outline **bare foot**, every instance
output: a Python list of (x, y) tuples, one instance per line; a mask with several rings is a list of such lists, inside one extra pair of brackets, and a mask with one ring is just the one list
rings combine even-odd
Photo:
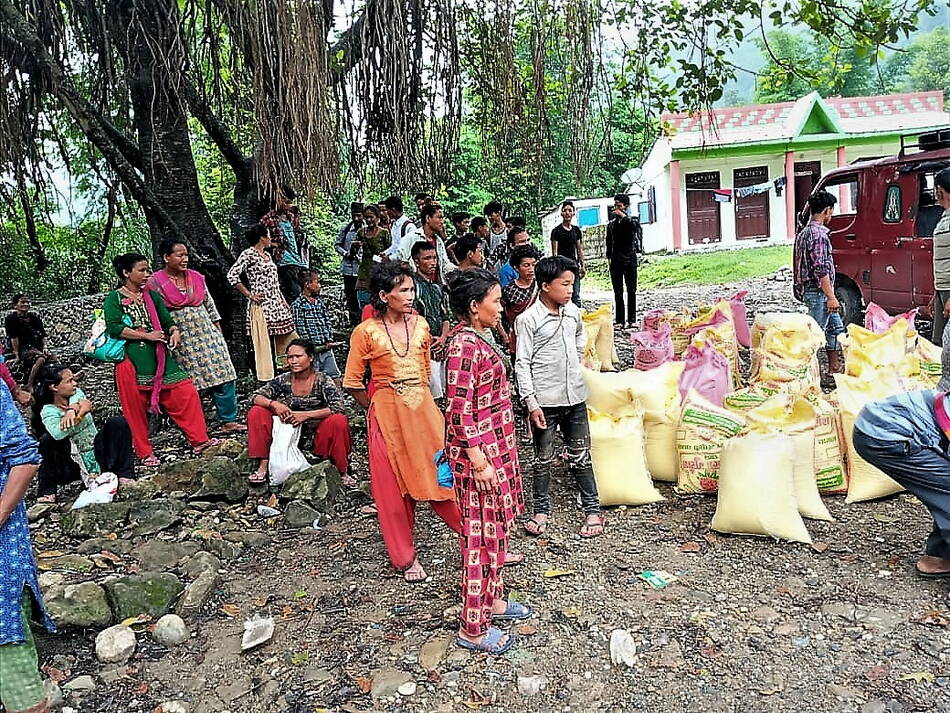
[(599, 536), (603, 534), (605, 525), (605, 517), (601, 514), (589, 514), (579, 533), (582, 538), (591, 538)]
[(51, 504), (56, 502), (56, 494), (47, 494), (49, 495), (44, 495), (37, 498), (37, 503)]
[(427, 574), (417, 559), (403, 572), (405, 581), (413, 583), (423, 582), (428, 576)]
[(539, 536), (545, 533), (549, 517), (547, 514), (537, 513), (524, 523), (524, 528), (527, 533), (534, 536)]

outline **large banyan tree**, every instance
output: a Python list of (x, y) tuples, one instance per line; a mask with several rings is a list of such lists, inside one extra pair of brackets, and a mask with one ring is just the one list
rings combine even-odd
[[(0, 174), (22, 201), (25, 220), (31, 220), (30, 189), (49, 180), (52, 155), (71, 170), (91, 172), (120, 189), (141, 207), (154, 246), (168, 236), (187, 242), (216, 295), (223, 295), (235, 240), (280, 192), (332, 195), (343, 184), (407, 191), (448, 181), (463, 115), (477, 124), (482, 156), (496, 171), (521, 170), (529, 193), (545, 169), (545, 151), (554, 111), (568, 124), (573, 138), (568, 159), (580, 179), (604, 146), (596, 127), (617, 100), (634, 105), (645, 123), (663, 109), (704, 109), (721, 96), (724, 83), (738, 71), (728, 59), (749, 28), (801, 22), (837, 42), (873, 52), (907, 34), (935, 0), (881, 0), (858, 2), (779, 0), (772, 8), (750, 0), (187, 0), (0, 0)], [(213, 146), (235, 177), (229, 236), (220, 235), (200, 190), (193, 147), (197, 134)]]

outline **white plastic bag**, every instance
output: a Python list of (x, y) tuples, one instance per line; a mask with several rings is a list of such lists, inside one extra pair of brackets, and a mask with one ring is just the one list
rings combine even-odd
[(71, 510), (79, 509), (92, 504), (100, 504), (112, 502), (117, 491), (118, 485), (118, 479), (117, 475), (111, 472), (103, 472), (90, 480), (87, 484), (87, 489), (81, 492), (71, 507)]
[(311, 466), (298, 447), (301, 427), (283, 423), (276, 415), (273, 419), (272, 434), (272, 443), (270, 447), (268, 471), (270, 485), (275, 486), (280, 485), (286, 481), (291, 474), (305, 470)]

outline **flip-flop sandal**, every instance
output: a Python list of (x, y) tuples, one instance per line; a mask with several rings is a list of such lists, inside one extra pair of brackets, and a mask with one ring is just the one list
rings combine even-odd
[(205, 452), (208, 449), (221, 443), (222, 443), (222, 439), (216, 438), (211, 438), (204, 443), (199, 445), (193, 449), (194, 454), (199, 456)]
[(38, 497), (36, 502), (42, 504), (56, 504), (56, 495), (45, 495)]
[(247, 480), (249, 484), (254, 486), (261, 485), (265, 485), (267, 482), (267, 473), (265, 472), (257, 471), (248, 476)]
[[(547, 519), (543, 522), (538, 521), (534, 515), (524, 525), (524, 529), (529, 535), (537, 537), (544, 535), (547, 527), (549, 523), (549, 519)], [(528, 523), (533, 523), (537, 531), (533, 532), (528, 527)]]
[(378, 508), (374, 505), (366, 505), (361, 507), (359, 511), (361, 515), (372, 516), (378, 516)]
[(506, 633), (495, 627), (489, 627), (483, 638), (478, 642), (472, 642), (457, 636), (456, 643), (459, 647), (472, 651), (494, 655), (501, 655), (507, 652), (511, 648), (514, 643), (514, 637), (510, 635), (505, 643), (500, 643)]
[(915, 570), (918, 576), (924, 579), (933, 580), (947, 579), (950, 578), (950, 571), (936, 572), (925, 572), (915, 567)]
[(515, 601), (507, 601), (505, 612), (501, 614), (493, 614), (492, 619), (497, 622), (510, 621), (520, 621), (528, 619), (533, 615), (533, 608)]
[(158, 467), (161, 463), (160, 459), (156, 455), (152, 454), (147, 457), (141, 460), (141, 465), (145, 467)]
[[(579, 536), (586, 539), (590, 539), (604, 535), (606, 522), (605, 517), (600, 516), (597, 523), (592, 523), (585, 521), (584, 525), (582, 525)], [(600, 527), (600, 532), (592, 533), (588, 532), (586, 535), (584, 532), (585, 528), (589, 529)]]
[(411, 568), (408, 568), (402, 572), (404, 580), (408, 583), (415, 584), (424, 583), (430, 577), (423, 569), (420, 577), (418, 572), (411, 575), (408, 573)]
[(520, 565), (524, 563), (526, 559), (525, 555), (522, 553), (515, 553), (509, 552), (505, 554), (504, 566), (515, 566)]

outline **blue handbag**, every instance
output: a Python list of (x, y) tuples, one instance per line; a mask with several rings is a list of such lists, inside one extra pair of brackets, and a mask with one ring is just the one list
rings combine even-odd
[[(126, 354), (126, 339), (110, 337), (106, 329), (105, 321), (102, 309), (98, 309), (93, 312), (94, 319), (89, 338), (86, 343), (83, 350), (86, 355), (94, 359), (105, 362), (116, 363), (123, 361)], [(132, 327), (132, 321), (128, 315), (123, 315), (122, 320), (126, 327)]]
[(448, 488), (453, 487), (454, 481), (454, 477), (448, 459), (443, 450), (439, 450), (434, 456), (434, 460), (437, 471), (437, 481), (439, 486)]

